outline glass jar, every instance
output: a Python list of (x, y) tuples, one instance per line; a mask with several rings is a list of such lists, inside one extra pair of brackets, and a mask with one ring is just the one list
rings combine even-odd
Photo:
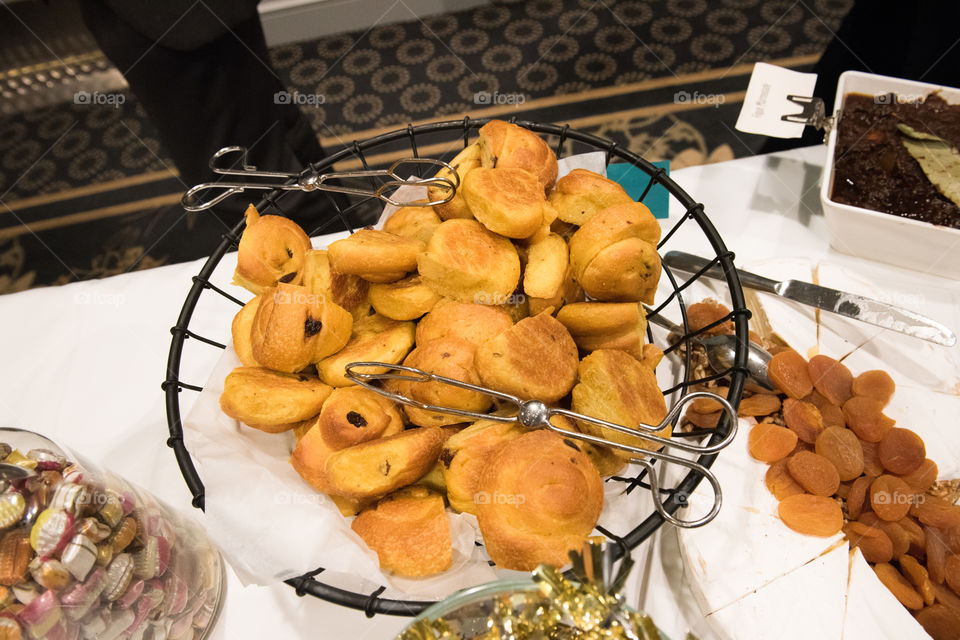
[(225, 570), (219, 552), (199, 526), (124, 479), (87, 462), (38, 433), (0, 427), (0, 638), (46, 638), (50, 640), (200, 640), (207, 637), (217, 618), (225, 591)]

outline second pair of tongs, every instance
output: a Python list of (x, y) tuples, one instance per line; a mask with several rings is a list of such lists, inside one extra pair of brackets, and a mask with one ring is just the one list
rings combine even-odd
[[(549, 420), (556, 415), (608, 429), (662, 446), (700, 455), (716, 453), (732, 442), (737, 432), (737, 412), (725, 398), (709, 392), (696, 392), (685, 395), (677, 402), (659, 425), (638, 424), (632, 428), (561, 408), (551, 407), (538, 400), (525, 400), (513, 395), (402, 365), (380, 362), (354, 362), (346, 365), (346, 376), (352, 381), (393, 401), (425, 410), (451, 414), (470, 420), (491, 420), (501, 422), (515, 422), (527, 428), (545, 428), (572, 439), (613, 448), (631, 454), (631, 461), (646, 470), (656, 511), (669, 523), (686, 528), (699, 527), (713, 520), (719, 512), (722, 502), (722, 492), (716, 476), (703, 464), (660, 450), (651, 450), (560, 427)], [(666, 464), (676, 464), (696, 472), (711, 484), (714, 495), (714, 503), (707, 515), (691, 520), (684, 520), (676, 517), (665, 508), (660, 493), (659, 480), (650, 460), (659, 460)], [(387, 380), (396, 380), (419, 383), (436, 382), (485, 394), (516, 409), (516, 415), (485, 414), (453, 408), (427, 404), (406, 396), (392, 392), (372, 383)], [(686, 405), (699, 398), (708, 398), (719, 403), (729, 419), (730, 429), (722, 439), (714, 444), (696, 444), (656, 435), (667, 427), (678, 423)], [(373, 368), (384, 373), (364, 373), (358, 370)]]
[[(459, 175), (449, 164), (439, 160), (428, 158), (406, 158), (395, 161), (388, 169), (333, 172), (321, 174), (309, 167), (298, 173), (259, 170), (248, 161), (248, 150), (240, 146), (231, 146), (220, 149), (210, 158), (209, 165), (214, 173), (221, 175), (241, 176), (249, 178), (270, 178), (272, 182), (254, 182), (222, 181), (198, 184), (189, 189), (180, 201), (186, 211), (200, 211), (208, 209), (230, 197), (248, 190), (323, 191), (375, 198), (394, 206), (430, 206), (451, 201), (459, 187)], [(396, 200), (389, 195), (396, 188), (407, 185), (433, 187), (439, 187), (444, 194), (443, 198), (430, 201), (408, 201)], [(447, 169), (449, 177), (434, 176), (424, 179), (401, 177), (400, 173), (406, 165), (420, 167), (426, 165), (436, 170)], [(387, 178), (380, 185), (372, 189), (364, 189), (334, 183), (341, 180), (357, 178)], [(226, 162), (224, 158), (240, 154), (240, 169), (234, 168), (234, 164)]]

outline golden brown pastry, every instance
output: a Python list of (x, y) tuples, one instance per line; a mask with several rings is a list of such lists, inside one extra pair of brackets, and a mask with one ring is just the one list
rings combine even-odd
[(360, 443), (397, 434), (403, 430), (403, 422), (398, 411), (391, 401), (365, 388), (355, 386), (335, 389), (324, 402), (319, 415), (308, 423), (308, 431), (300, 437), (290, 459), (291, 465), (307, 482), (320, 491), (329, 492), (331, 488), (326, 480), (326, 461), (335, 452)]
[[(619, 453), (613, 448), (607, 446), (597, 445), (573, 438), (568, 439), (586, 454), (594, 465), (601, 477), (607, 477), (618, 474), (627, 464), (627, 458)], [(577, 433), (584, 433), (581, 427), (572, 420), (563, 416), (555, 415), (550, 418), (550, 422), (555, 426), (564, 430)]]
[(453, 559), (452, 544), (449, 523), (442, 497), (423, 487), (408, 487), (394, 493), (379, 501), (375, 508), (365, 510), (352, 522), (351, 527), (377, 555), (381, 568), (399, 575), (413, 577), (427, 576), (445, 571), (451, 567)]
[(581, 451), (577, 444), (545, 429), (526, 433), (496, 449), (480, 478), (477, 496), (477, 517), (488, 555), (499, 567), (528, 572), (543, 563), (561, 567), (568, 563), (568, 551), (580, 548), (595, 526), (603, 506), (603, 485), (601, 477), (587, 455)]
[(422, 283), (420, 275), (412, 275), (394, 283), (378, 284), (370, 285), (369, 299), (376, 312), (382, 315), (395, 320), (414, 320), (429, 312), (442, 298), (430, 287)]
[(225, 378), (223, 393), (220, 398), (220, 406), (224, 413), (248, 426), (272, 433), (282, 432), (294, 428), (298, 423), (318, 415), (324, 402), (333, 390), (314, 376), (305, 374), (289, 374), (277, 372), (261, 367), (245, 367), (237, 367)]
[[(458, 175), (461, 187), (467, 174), (475, 168), (480, 166), (480, 148), (478, 143), (474, 143), (464, 148), (449, 164), (453, 167)], [(444, 220), (455, 218), (472, 219), (473, 215), (463, 196), (462, 190), (458, 189), (450, 202), (434, 205), (433, 209), (440, 218)], [(428, 199), (435, 202), (444, 199), (447, 195), (447, 190), (439, 186), (428, 186)], [(444, 168), (437, 173), (437, 177), (444, 178), (451, 178), (451, 172)]]
[(441, 222), (440, 218), (431, 206), (406, 206), (398, 209), (384, 222), (383, 231), (405, 237), (417, 239), (425, 245)]
[(513, 322), (509, 314), (501, 308), (492, 306), (457, 302), (446, 299), (437, 304), (416, 326), (416, 344), (423, 344), (429, 341), (442, 338), (453, 338), (466, 341), (478, 346), (511, 326)]
[(356, 275), (370, 282), (380, 283), (395, 282), (417, 268), (417, 257), (424, 248), (424, 244), (418, 239), (372, 229), (360, 229), (347, 238), (333, 242), (328, 248), (330, 266), (333, 272)]
[(619, 349), (627, 352), (639, 360), (643, 359), (643, 354), (647, 324), (645, 312), (640, 304), (632, 303), (579, 302), (566, 305), (555, 316), (567, 328), (580, 349), (586, 352), (602, 349)]
[(340, 350), (350, 338), (353, 321), (351, 314), (331, 301), (325, 301), (324, 296), (310, 293), (306, 287), (281, 283), (275, 288), (266, 290), (257, 308), (251, 331), (252, 354), (257, 362), (268, 368), (289, 373), (297, 372), (327, 356)]
[[(355, 384), (346, 377), (346, 365), (353, 362), (367, 361), (384, 362), (394, 364), (400, 363), (414, 345), (415, 323), (392, 320), (376, 313), (354, 323), (351, 337), (345, 346), (333, 355), (323, 359), (317, 363), (317, 370), (321, 379), (328, 384), (337, 387), (345, 387)], [(361, 373), (384, 373), (384, 368), (366, 368)]]
[(576, 381), (578, 363), (578, 352), (576, 344), (565, 327), (547, 312), (533, 317), (525, 318), (477, 348), (476, 367), (482, 381), (491, 388), (517, 396), (525, 400), (539, 400), (546, 403), (555, 402), (570, 392)]
[(299, 284), (305, 255), (312, 248), (309, 237), (297, 224), (285, 217), (273, 215), (260, 215), (252, 203), (246, 210), (246, 226), (242, 234), (238, 247), (237, 266), (234, 273), (233, 282), (256, 294), (261, 294), (266, 289), (274, 286), (279, 282)]
[(653, 302), (661, 271), (660, 258), (656, 248), (660, 235), (659, 224), (646, 206), (639, 202), (606, 208), (597, 212), (570, 238), (570, 261), (576, 278), (588, 295), (602, 301), (641, 301), (649, 304)]
[[(476, 348), (472, 343), (453, 338), (444, 338), (429, 341), (418, 345), (404, 361), (404, 365), (463, 382), (479, 385), (480, 380), (475, 363)], [(400, 394), (426, 404), (482, 413), (490, 408), (493, 400), (487, 395), (435, 381), (425, 382), (389, 381), (388, 388)], [(423, 426), (443, 426), (461, 423), (465, 418), (451, 414), (429, 411), (410, 406), (404, 406), (404, 410), (410, 422)]]
[[(579, 382), (573, 389), (571, 407), (573, 411), (634, 429), (638, 424), (657, 425), (666, 417), (667, 409), (663, 395), (659, 388), (654, 371), (624, 351), (603, 349), (595, 351), (581, 361), (579, 369)], [(638, 437), (634, 437), (609, 429), (582, 422), (579, 426), (583, 432), (602, 437), (608, 440), (651, 450), (658, 450), (661, 445)], [(669, 425), (655, 434), (661, 437), (670, 437), (672, 429)]]
[(555, 315), (557, 311), (565, 305), (585, 299), (583, 290), (573, 276), (572, 269), (568, 266), (564, 278), (560, 288), (555, 295), (549, 298), (543, 298), (527, 296), (529, 315), (536, 315), (548, 310)]
[(442, 223), (433, 234), (425, 252), (418, 257), (418, 270), (424, 282), (442, 296), (452, 298), (458, 301), (483, 304), (502, 304), (516, 289), (520, 276), (520, 262), (516, 249), (508, 239), (493, 233), (474, 220), (452, 219)]
[(527, 254), (527, 261), (524, 273), (523, 284), (524, 293), (528, 296), (538, 298), (551, 298), (557, 295), (566, 277), (569, 264), (569, 253), (566, 241), (557, 234), (549, 234), (542, 239), (530, 245)]
[(544, 140), (531, 131), (517, 125), (494, 119), (480, 128), (478, 141), (482, 167), (491, 168), (518, 168), (527, 170), (535, 175), (545, 194), (552, 188), (557, 179), (558, 165), (556, 157)]
[(435, 427), (421, 427), (407, 430), (395, 435), (364, 442), (332, 453), (324, 466), (330, 494), (356, 498), (378, 497), (414, 482), (426, 474), (437, 461), (443, 442), (441, 431)]
[(475, 500), (482, 471), (489, 463), (493, 451), (503, 444), (521, 436), (527, 430), (515, 423), (490, 420), (480, 420), (448, 439), (440, 455), (440, 466), (442, 470), (448, 499), (450, 506), (460, 512), (476, 514), (476, 504)]
[(253, 355), (251, 337), (254, 320), (261, 297), (256, 295), (235, 315), (231, 327), (232, 340), (234, 349), (243, 366), (259, 366)]
[(466, 202), (475, 218), (489, 230), (510, 238), (527, 238), (544, 226), (544, 210), (545, 198), (536, 176), (525, 169), (515, 168), (505, 168), (489, 169), (481, 167), (473, 170), (465, 177), (461, 189)]
[(598, 211), (614, 205), (633, 203), (632, 199), (618, 183), (592, 171), (578, 168), (557, 180), (555, 190), (549, 194), (549, 201), (555, 209), (559, 220), (581, 226)]
[(358, 276), (336, 272), (330, 269), (328, 252), (324, 250), (316, 250), (306, 253), (303, 274), (303, 284), (312, 293), (324, 296), (324, 300), (331, 300), (351, 313), (356, 321), (370, 314), (370, 306), (368, 298), (369, 283)]

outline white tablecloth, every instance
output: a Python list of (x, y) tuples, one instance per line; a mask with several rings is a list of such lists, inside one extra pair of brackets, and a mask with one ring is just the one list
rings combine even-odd
[[(88, 282), (0, 296), (0, 426), (27, 427), (55, 439), (150, 490), (170, 504), (203, 520), (201, 514), (189, 506), (189, 495), (171, 451), (165, 445), (167, 431), (161, 382), (164, 378), (171, 331), (201, 260)], [(676, 171), (672, 177), (701, 203), (739, 262), (778, 257), (826, 258), (864, 273), (882, 274), (894, 292), (908, 293), (922, 275), (846, 256), (831, 250), (817, 194), (825, 150), (821, 146), (766, 156), (760, 156)], [(363, 614), (309, 597), (299, 599), (289, 586), (243, 587), (231, 573), (224, 608), (213, 637), (233, 640), (301, 637), (391, 639), (408, 620), (379, 615), (369, 621)], [(685, 593), (675, 533), (667, 528), (633, 552), (638, 562), (629, 592), (672, 638), (683, 638), (688, 629), (709, 639), (693, 600)], [(201, 386), (220, 350), (188, 340), (180, 379)], [(224, 342), (229, 336), (229, 323), (202, 321), (220, 296), (205, 294), (191, 329)], [(960, 293), (960, 281), (935, 281), (946, 298)], [(228, 283), (234, 261), (228, 257), (213, 280)], [(181, 393), (185, 415), (193, 392)], [(939, 318), (957, 330), (957, 318)]]

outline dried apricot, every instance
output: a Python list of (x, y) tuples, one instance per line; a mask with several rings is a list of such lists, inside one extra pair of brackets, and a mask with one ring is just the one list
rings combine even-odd
[(881, 529), (869, 526), (861, 522), (856, 521), (848, 523), (843, 529), (851, 547), (859, 547), (865, 559), (872, 563), (888, 563), (893, 557), (893, 546), (891, 540)]
[(826, 403), (822, 406), (818, 407), (820, 411), (824, 427), (831, 426), (846, 428), (846, 421), (843, 415), (842, 409), (838, 406), (831, 403)]
[(711, 429), (716, 428), (722, 415), (721, 411), (705, 414), (695, 411), (691, 408), (686, 411), (683, 417), (698, 428), (707, 429)]
[(931, 581), (933, 590), (935, 595), (936, 602), (944, 605), (959, 615), (960, 615), (960, 596), (955, 593), (947, 586), (935, 583)]
[(805, 442), (798, 439), (797, 445), (791, 453), (791, 455), (798, 452), (802, 451), (815, 452), (815, 448), (813, 444)]
[(786, 457), (795, 448), (797, 441), (797, 435), (785, 427), (767, 423), (758, 423), (751, 430), (749, 434), (748, 449), (751, 456), (758, 460), (771, 463)]
[[(687, 307), (687, 321), (689, 329), (693, 332), (698, 331), (714, 323), (722, 320), (731, 313), (730, 309), (715, 299), (706, 299), (692, 304)], [(705, 335), (717, 335), (734, 333), (735, 329), (733, 320), (727, 320), (708, 330)]]
[(925, 632), (934, 640), (955, 640), (960, 637), (960, 614), (946, 606), (941, 604), (933, 604), (916, 613), (915, 617), (918, 623), (923, 627)]
[(814, 495), (827, 497), (833, 495), (837, 490), (840, 481), (836, 468), (827, 458), (812, 452), (802, 451), (794, 454), (787, 459), (787, 467), (792, 477), (808, 492)]
[(863, 472), (864, 467), (863, 452), (858, 438), (852, 431), (841, 427), (826, 427), (816, 440), (815, 447), (816, 453), (823, 456), (832, 462), (836, 468), (841, 481), (848, 481), (859, 477)]
[(943, 584), (945, 580), (946, 570), (946, 559), (950, 554), (948, 546), (946, 542), (946, 535), (938, 529), (925, 525), (924, 530), (925, 537), (926, 565), (932, 581), (938, 584)]
[(891, 428), (883, 437), (879, 443), (878, 453), (881, 464), (892, 473), (901, 475), (910, 473), (919, 468), (926, 458), (926, 452), (923, 440), (911, 430), (902, 428)]
[(923, 559), (926, 545), (924, 529), (911, 517), (907, 516), (896, 522), (906, 532), (910, 540), (910, 552), (913, 556)]
[(910, 545), (910, 537), (900, 525), (894, 522), (889, 522), (882, 519), (873, 512), (868, 511), (861, 514), (857, 521), (871, 527), (879, 529), (885, 533), (892, 543), (893, 557), (896, 558), (908, 552)]
[(781, 408), (781, 402), (779, 396), (771, 394), (755, 394), (741, 400), (738, 410), (738, 415), (746, 417), (756, 417), (767, 416), (776, 412)]
[(777, 388), (790, 397), (798, 400), (808, 396), (813, 389), (813, 384), (810, 378), (807, 362), (799, 353), (791, 349), (786, 349), (775, 354), (768, 363), (768, 376)]
[(864, 462), (864, 474), (876, 477), (883, 474), (885, 470), (879, 460), (878, 448), (878, 444), (860, 439)]
[(873, 567), (876, 574), (885, 587), (907, 608), (913, 610), (919, 610), (923, 608), (924, 604), (923, 598), (913, 587), (900, 573), (895, 567), (888, 563), (878, 563)]
[(881, 518), (888, 521), (897, 521), (907, 515), (914, 500), (914, 492), (906, 483), (894, 476), (886, 474), (874, 479), (870, 486), (869, 494), (872, 510)]
[(960, 554), (953, 554), (946, 558), (945, 567), (945, 580), (948, 586), (956, 593), (960, 594)]
[(765, 474), (765, 483), (769, 491), (775, 496), (777, 500), (781, 500), (792, 495), (803, 494), (804, 490), (793, 478), (790, 474), (787, 468), (787, 461), (784, 459), (772, 463)]
[(835, 495), (845, 500), (847, 499), (852, 483), (853, 482), (841, 482), (838, 487), (837, 491)]
[(883, 437), (894, 425), (894, 421), (882, 413), (883, 404), (876, 399), (860, 396), (855, 396), (842, 405), (842, 409), (847, 426), (851, 429), (863, 440), (871, 442), (879, 442)]
[[(704, 414), (708, 414), (721, 411), (722, 407), (719, 402), (710, 398), (703, 397), (692, 400), (689, 406), (692, 410), (698, 413)], [(711, 388), (702, 390), (716, 393), (726, 399), (727, 393), (726, 389)]]
[(862, 476), (854, 480), (846, 499), (846, 505), (848, 517), (852, 519), (857, 519), (861, 514), (865, 506), (870, 507), (866, 499), (873, 478), (869, 476)]
[(960, 506), (956, 506), (942, 499), (933, 496), (922, 495), (910, 509), (910, 514), (916, 517), (925, 525), (945, 529), (950, 529), (960, 525)]
[(836, 405), (841, 406), (853, 396), (852, 386), (853, 376), (847, 367), (839, 361), (824, 355), (816, 355), (809, 360), (808, 367), (810, 377), (816, 390), (832, 403)]
[(950, 550), (954, 553), (960, 554), (960, 527), (952, 527), (948, 532), (948, 540), (947, 540)]
[(938, 468), (934, 460), (926, 459), (917, 469), (907, 474), (900, 475), (900, 477), (918, 493), (925, 493), (936, 482), (938, 475)]
[(930, 605), (934, 603), (936, 599), (936, 594), (926, 568), (920, 562), (910, 555), (900, 555), (898, 562), (900, 571), (917, 590), (924, 599), (925, 604)]
[(779, 516), (786, 525), (793, 530), (803, 534), (827, 537), (836, 534), (841, 530), (843, 523), (843, 513), (838, 503), (831, 498), (806, 494), (798, 494), (787, 497), (780, 501), (778, 509)]
[(853, 380), (852, 387), (853, 393), (858, 396), (867, 397), (877, 400), (885, 407), (895, 392), (896, 384), (887, 372), (880, 370), (873, 370), (862, 373)]
[(822, 418), (818, 409), (811, 403), (791, 398), (786, 398), (783, 403), (783, 417), (788, 428), (797, 433), (799, 440), (809, 443), (815, 443), (817, 436), (824, 430)]

